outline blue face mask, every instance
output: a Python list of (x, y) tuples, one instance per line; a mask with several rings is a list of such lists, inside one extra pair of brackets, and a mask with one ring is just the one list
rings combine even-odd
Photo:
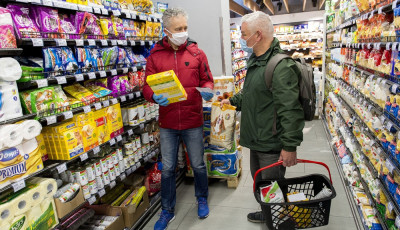
[(253, 53), (253, 47), (258, 43), (256, 42), (252, 47), (248, 47), (247, 44), (247, 42), (255, 33), (254, 34), (250, 36), (247, 40), (240, 38), (239, 40), (241, 47), (241, 49), (248, 53), (251, 53), (249, 54)]

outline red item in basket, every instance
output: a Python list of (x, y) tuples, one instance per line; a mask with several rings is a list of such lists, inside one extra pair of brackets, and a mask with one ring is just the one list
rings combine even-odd
[(161, 190), (161, 170), (158, 169), (158, 163), (155, 163), (152, 168), (148, 171), (147, 176), (145, 180), (145, 184), (146, 188), (149, 193), (150, 197)]

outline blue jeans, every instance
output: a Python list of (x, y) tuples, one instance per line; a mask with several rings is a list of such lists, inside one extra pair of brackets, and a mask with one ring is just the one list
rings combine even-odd
[(174, 212), (176, 201), (176, 170), (179, 146), (180, 141), (182, 138), (187, 148), (187, 149), (192, 169), (194, 173), (195, 187), (195, 197), (208, 197), (208, 184), (207, 171), (204, 158), (203, 127), (184, 130), (177, 130), (160, 128), (161, 142), (162, 166), (161, 193), (161, 198), (162, 209), (170, 212)]

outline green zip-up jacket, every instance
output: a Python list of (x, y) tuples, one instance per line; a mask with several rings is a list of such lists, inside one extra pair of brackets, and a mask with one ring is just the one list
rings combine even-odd
[[(293, 153), (303, 140), (304, 114), (299, 99), (299, 83), (300, 71), (293, 60), (289, 59), (283, 59), (276, 67), (273, 74), (272, 91), (266, 88), (265, 77), (266, 65), (273, 55), (279, 53), (283, 53), (278, 41), (275, 37), (270, 48), (266, 53), (258, 57), (253, 53), (249, 59), (247, 65), (247, 73), (242, 92), (236, 95), (230, 99), (231, 104), (237, 107), (237, 111), (241, 111), (241, 123), (240, 144), (252, 150), (264, 152), (285, 150)], [(273, 122), (276, 121), (276, 126)]]

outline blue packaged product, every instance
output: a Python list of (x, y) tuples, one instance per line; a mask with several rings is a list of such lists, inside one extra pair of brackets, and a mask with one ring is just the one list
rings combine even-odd
[(92, 72), (95, 71), (94, 65), (93, 65), (91, 53), (89, 48), (85, 47), (86, 48), (78, 48), (77, 46), (76, 51), (76, 58), (78, 65), (81, 70), (82, 73)]
[(118, 48), (117, 66), (117, 68), (121, 68), (129, 66), (129, 59), (128, 61), (126, 50), (123, 48)]
[(341, 160), (341, 163), (344, 164), (350, 164), (352, 161), (351, 157), (348, 155), (344, 156)]
[(239, 169), (239, 164), (238, 153), (236, 150), (234, 153), (228, 154), (207, 154), (207, 161), (208, 175), (217, 176), (234, 176), (238, 175)]
[(95, 48), (91, 47), (93, 48), (90, 48), (91, 60), (93, 67), (95, 70), (100, 71), (104, 70), (104, 64), (102, 56), (102, 49)]
[(62, 47), (58, 49), (60, 49), (62, 54), (62, 60), (64, 71), (65, 69), (66, 74), (75, 74), (80, 73), (78, 64), (75, 58), (71, 49), (72, 48), (66, 47)]
[(134, 66), (137, 62), (135, 60), (134, 54), (131, 47), (125, 47), (125, 49), (127, 61), (129, 64), (129, 66)]
[(62, 75), (64, 71), (62, 57), (61, 50), (57, 48), (53, 48), (49, 47), (51, 48), (43, 48), (42, 50), (43, 54), (44, 70), (46, 72), (50, 72), (47, 77), (53, 77), (58, 75)]
[(205, 107), (207, 106), (203, 107), (203, 111), (204, 123), (204, 127), (207, 128), (211, 128), (211, 107)]

